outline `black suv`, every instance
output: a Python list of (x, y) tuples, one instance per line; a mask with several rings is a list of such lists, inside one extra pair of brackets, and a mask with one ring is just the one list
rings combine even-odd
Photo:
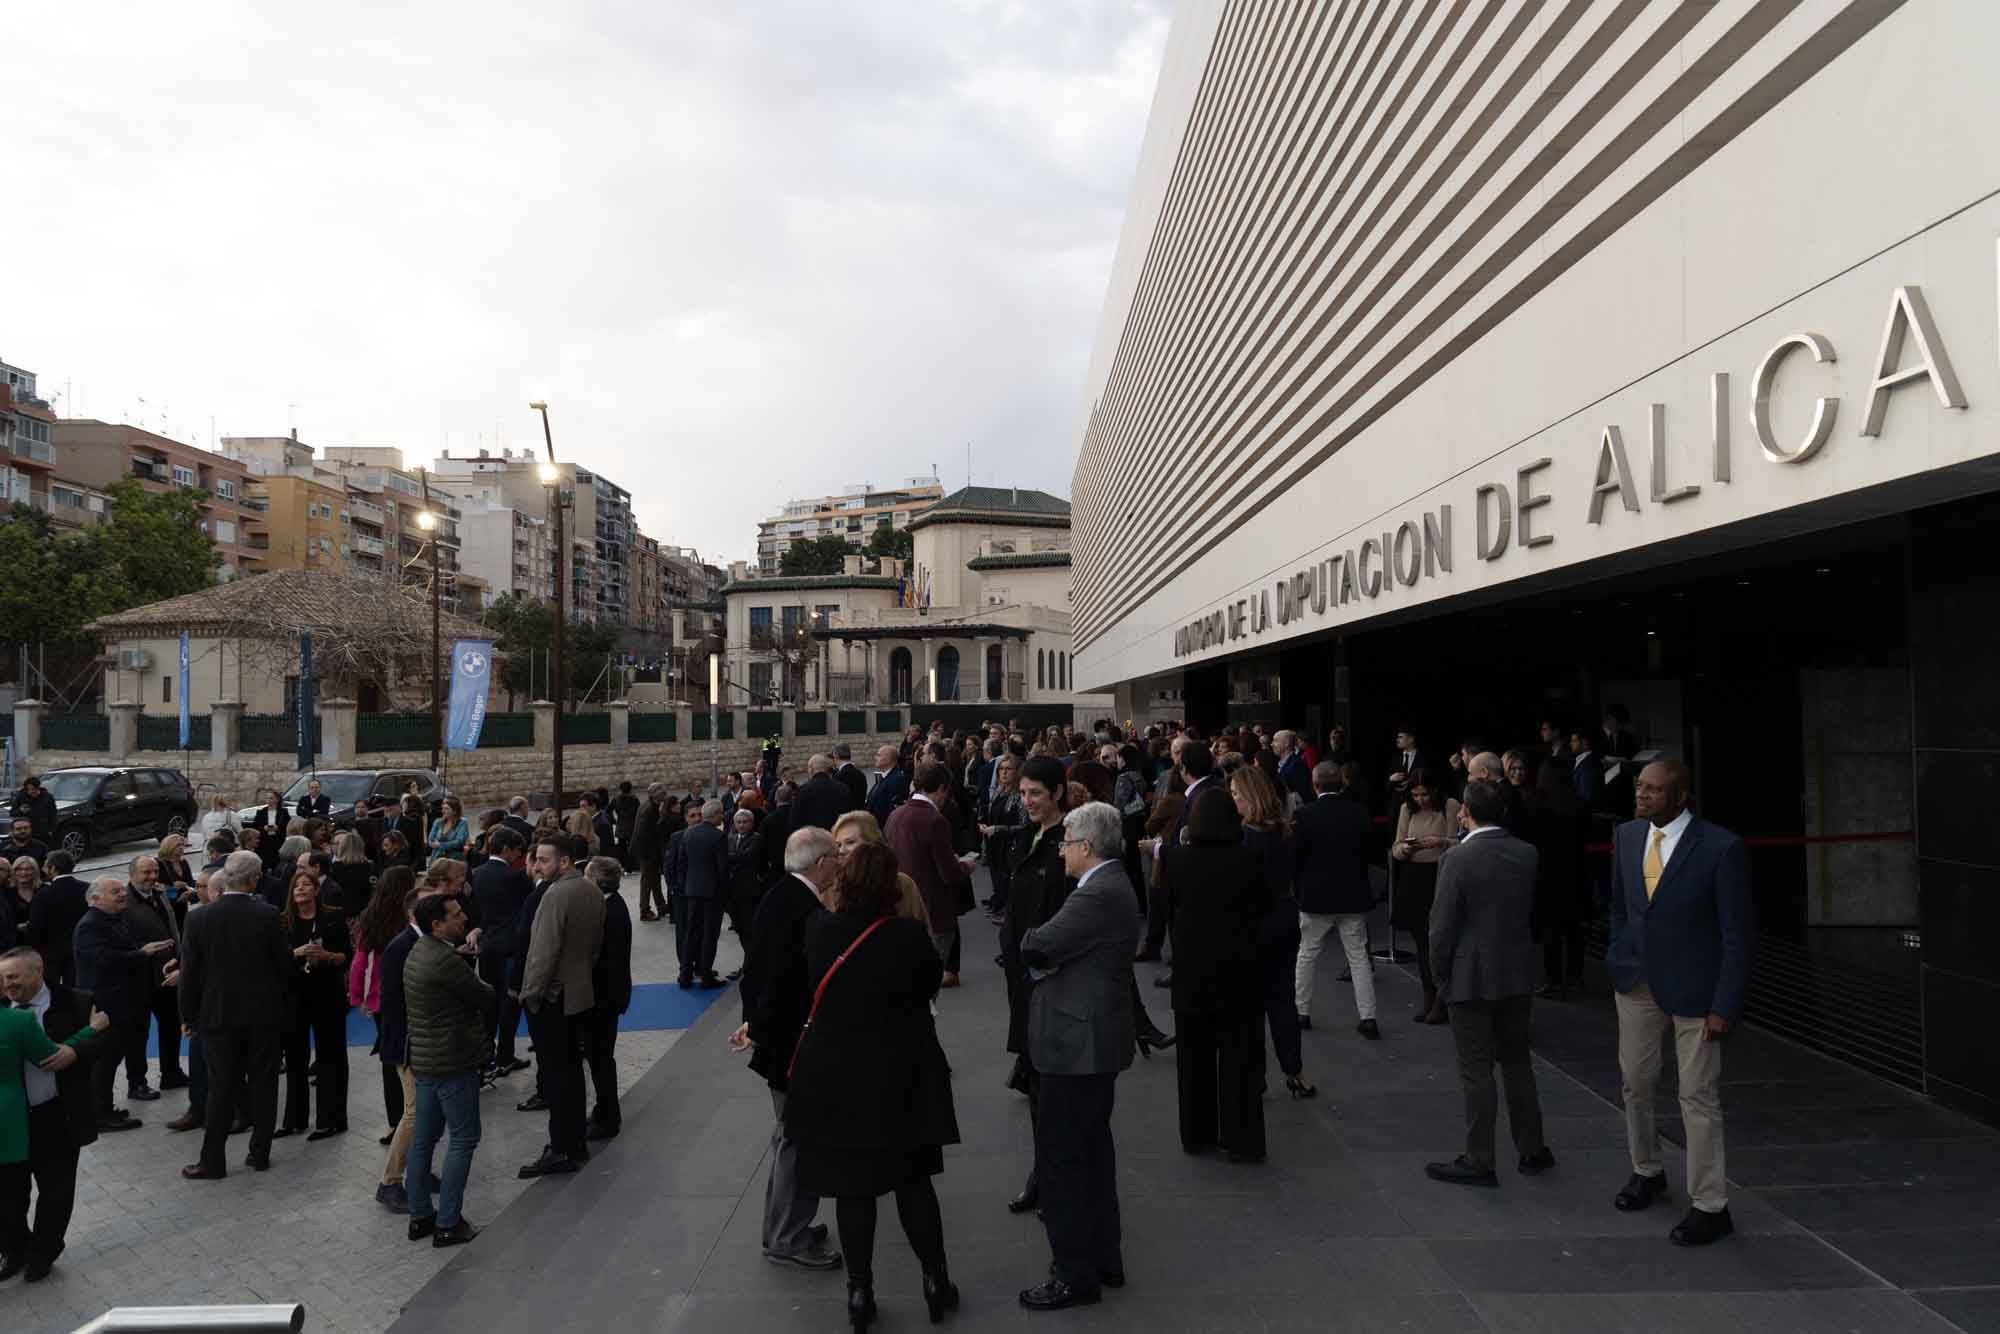
[[(307, 794), (309, 782), (317, 780), (330, 804), (329, 817), (336, 828), (364, 827), (368, 816), (398, 801), (414, 781), (424, 801), (429, 818), (437, 817), (442, 799), (449, 794), (432, 770), (422, 769), (323, 769), (299, 774), (282, 795), (288, 813), (296, 813), (298, 801)], [(248, 824), (263, 802), (238, 810), (239, 821)]]
[(159, 839), (169, 832), (185, 833), (198, 819), (198, 806), (194, 790), (183, 772), (172, 769), (81, 767), (42, 772), (40, 782), (56, 804), (56, 845), (80, 858), (93, 848), (143, 839)]

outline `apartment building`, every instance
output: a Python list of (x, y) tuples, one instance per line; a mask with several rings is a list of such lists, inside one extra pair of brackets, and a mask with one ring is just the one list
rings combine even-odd
[(214, 542), (221, 560), (217, 576), (224, 580), (269, 569), (265, 502), (250, 494), (247, 484), (250, 474), (244, 463), (135, 426), (90, 419), (55, 420), (51, 434), (54, 462), (67, 491), (87, 497), (92, 490), (102, 493), (122, 478), (136, 479), (148, 492), (165, 493), (175, 489), (197, 489), (207, 494), (199, 503), (203, 528)]
[(888, 523), (899, 529), (907, 526), (913, 518), (945, 495), (936, 476), (909, 478), (901, 488), (876, 488), (869, 484), (857, 484), (841, 494), (788, 501), (781, 514), (758, 523), (758, 567), (762, 574), (777, 574), (783, 557), (795, 540), (820, 538), (837, 534), (845, 537), (851, 551), (861, 551), (878, 525)]
[(5, 451), (0, 460), (0, 500), (27, 504), (51, 511), (49, 480), (55, 465), (53, 430), (57, 418), (48, 402), (39, 395), (35, 373), (0, 362), (0, 451)]
[[(360, 552), (364, 560), (373, 555), (374, 541), (383, 544), (379, 557), (385, 579), (403, 585), (428, 587), (431, 573), (430, 542), (435, 536), (441, 595), (447, 606), (476, 609), (484, 604), (488, 579), (461, 568), (459, 524), (464, 520), (458, 493), (432, 477), (422, 477), (404, 467), (402, 451), (394, 446), (339, 446), (323, 449), (319, 466), (341, 478), (348, 504), (351, 555)], [(426, 508), (426, 494), (439, 525), (433, 534), (418, 521)]]
[[(571, 504), (563, 516), (565, 542), (570, 546), (566, 607), (571, 618), (625, 626), (632, 624), (631, 548), (635, 532), (629, 491), (600, 474), (568, 462), (556, 464), (560, 483)], [(434, 460), (433, 475), (468, 504), (511, 509), (524, 515), (548, 517), (549, 489), (541, 474), (542, 459), (530, 450), (503, 449), (496, 453), (485, 449), (468, 456), (440, 455)]]

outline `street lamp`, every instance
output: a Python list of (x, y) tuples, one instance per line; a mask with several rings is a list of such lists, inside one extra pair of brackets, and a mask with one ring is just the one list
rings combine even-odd
[(555, 705), (552, 730), (552, 802), (559, 812), (562, 807), (563, 781), (563, 722), (564, 694), (562, 668), (566, 589), (569, 559), (564, 531), (563, 513), (562, 474), (555, 460), (546, 401), (533, 401), (528, 406), (541, 415), (548, 458), (538, 468), (539, 479), (549, 491), (554, 531), (555, 559), (555, 612), (550, 669)]
[(709, 659), (709, 675), (711, 751), (711, 788), (719, 791), (719, 715), (720, 657), (712, 654)]
[(435, 511), (427, 508), (417, 515), (418, 526), (428, 537), (430, 570), (432, 622), (431, 654), (433, 669), (431, 769), (435, 772), (439, 769), (442, 746), (442, 687), (440, 594), (438, 540), (439, 519)]

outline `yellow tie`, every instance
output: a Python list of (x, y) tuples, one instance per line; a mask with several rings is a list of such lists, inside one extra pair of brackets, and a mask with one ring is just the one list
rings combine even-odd
[(1663, 875), (1664, 865), (1661, 852), (1665, 831), (1657, 827), (1652, 830), (1651, 840), (1644, 859), (1642, 871), (1647, 898), (1650, 902)]

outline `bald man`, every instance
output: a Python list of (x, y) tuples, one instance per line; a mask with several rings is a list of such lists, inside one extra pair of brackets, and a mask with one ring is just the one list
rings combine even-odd
[(1616, 828), (1606, 964), (1617, 992), (1619, 1055), (1632, 1175), (1613, 1201), (1620, 1211), (1635, 1211), (1668, 1194), (1654, 1113), (1662, 1035), (1673, 1032), (1686, 1148), (1686, 1171), (1692, 1208), (1668, 1236), (1676, 1246), (1705, 1246), (1730, 1233), (1720, 1096), (1723, 1044), (1740, 1017), (1754, 942), (1754, 921), (1745, 847), (1735, 834), (1693, 814), (1688, 770), (1678, 762), (1658, 761), (1644, 767), (1634, 784), (1636, 819)]

